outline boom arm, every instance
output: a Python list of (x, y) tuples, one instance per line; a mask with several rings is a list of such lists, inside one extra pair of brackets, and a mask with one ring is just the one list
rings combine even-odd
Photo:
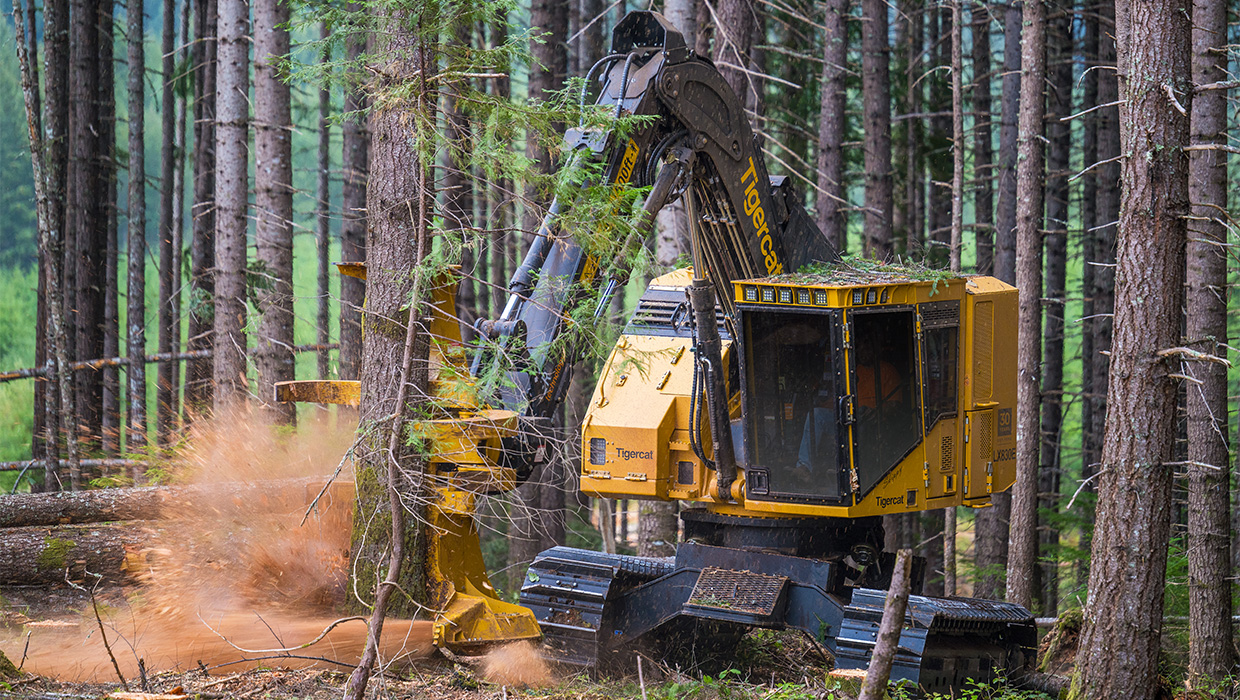
[[(838, 256), (810, 218), (785, 178), (770, 179), (741, 102), (713, 64), (688, 50), (682, 36), (657, 12), (632, 12), (613, 31), (612, 52), (591, 69), (586, 82), (599, 73), (602, 86), (595, 104), (614, 106), (617, 114), (646, 115), (654, 118), (624, 141), (612, 134), (570, 129), (567, 139), (573, 158), (592, 158), (606, 164), (602, 177), (607, 183), (653, 186), (645, 204), (646, 224), (652, 226), (656, 212), (684, 192), (690, 197), (696, 273), (709, 281), (730, 324), (735, 314), (730, 292), (732, 280), (780, 274), (812, 262), (836, 260)], [(596, 316), (607, 310), (611, 295), (626, 282), (628, 272), (620, 258), (605, 269), (560, 228), (559, 215), (566, 204), (557, 200), (552, 203), (531, 247), (509, 284), (510, 295), (500, 318), (478, 323), (480, 336), (493, 342), (478, 357), (473, 370), (515, 353), (508, 386), (500, 391), (502, 405), (523, 415), (522, 444), (509, 444), (509, 452), (520, 472), (539, 451), (538, 424), (548, 420), (564, 397), (577, 351), (574, 347), (548, 352), (566, 328), (564, 310), (590, 292), (599, 292)]]

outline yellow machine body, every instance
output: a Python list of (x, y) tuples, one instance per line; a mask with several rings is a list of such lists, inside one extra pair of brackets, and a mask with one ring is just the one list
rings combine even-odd
[[(432, 485), (427, 510), (428, 550), (424, 566), (429, 596), (427, 607), (435, 612), (433, 635), (434, 644), (458, 653), (478, 653), (494, 643), (540, 638), (541, 632), (531, 610), (500, 599), (488, 578), (481, 554), (474, 508), (477, 494), (511, 490), (517, 481), (513, 469), (500, 465), (501, 440), (512, 435), (518, 426), (516, 412), (479, 407), (473, 388), (455, 306), (457, 280), (447, 277), (438, 279), (431, 298), (431, 393), (452, 417), (414, 422), (412, 429), (430, 443), (431, 458), (426, 467), (427, 483)], [(276, 385), (277, 400), (358, 405), (361, 393), (359, 381), (291, 381)], [(364, 265), (348, 264), (340, 269), (345, 274), (365, 278)]]
[[(683, 500), (705, 504), (716, 513), (773, 516), (854, 518), (965, 505), (984, 508), (992, 493), (1009, 489), (1015, 477), (1016, 289), (994, 278), (975, 276), (921, 280), (899, 274), (899, 268), (850, 269), (848, 275), (784, 275), (736, 282), (733, 289), (743, 327), (724, 340), (724, 366), (733, 366), (732, 355), (753, 344), (748, 356), (736, 355), (739, 370), (727, 378), (734, 441), (743, 462), (729, 499), (719, 499), (714, 472), (697, 455), (712, 455), (709, 429), (703, 408), (691, 423), (694, 359), (691, 334), (644, 333), (641, 323), (631, 323), (609, 357), (583, 420), (581, 489), (600, 498)], [(790, 463), (800, 429), (810, 430), (810, 411), (819, 410), (836, 420), (832, 473), (798, 474), (784, 478), (765, 462), (762, 445), (780, 443)], [(836, 385), (832, 401), (820, 409), (806, 408), (794, 385), (799, 379), (783, 372), (779, 357), (763, 356), (762, 348), (772, 342), (753, 334), (784, 337), (783, 345), (774, 345), (793, 366), (802, 361), (829, 365)], [(858, 365), (858, 353), (888, 376), (881, 389), (903, 400), (881, 428), (868, 415), (883, 410), (863, 385), (875, 373)], [(663, 275), (650, 283), (647, 294), (681, 291), (692, 276), (686, 269)], [(814, 355), (815, 347), (826, 347), (829, 359)], [(836, 479), (839, 485), (823, 488), (821, 480)], [(792, 398), (779, 403), (778, 390)]]

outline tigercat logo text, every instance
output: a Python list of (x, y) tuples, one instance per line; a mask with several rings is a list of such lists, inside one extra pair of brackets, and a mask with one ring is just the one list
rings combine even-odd
[(902, 496), (888, 498), (886, 497), (877, 497), (878, 504), (881, 508), (885, 508), (896, 505), (903, 505), (905, 497)]
[(633, 460), (648, 460), (653, 459), (653, 450), (640, 451), (634, 450), (630, 450), (620, 447), (616, 447), (617, 457), (626, 461)]
[(761, 198), (756, 189), (756, 169), (754, 161), (750, 156), (748, 169), (742, 176), (741, 183), (745, 184), (749, 180), (745, 190), (744, 208), (746, 216), (750, 216), (755, 230), (755, 235), (759, 240), (760, 249), (765, 257), (765, 263), (768, 275), (782, 274), (782, 264), (775, 255), (767, 221), (766, 213), (761, 205)]
[(631, 178), (637, 159), (638, 154), (640, 150), (635, 141), (631, 140), (628, 143), (615, 180), (615, 184), (623, 184), (628, 183)]

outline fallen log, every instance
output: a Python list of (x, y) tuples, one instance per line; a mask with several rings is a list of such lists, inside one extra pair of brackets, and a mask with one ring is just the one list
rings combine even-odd
[[(12, 528), (138, 520), (157, 520), (174, 517), (188, 509), (225, 513), (288, 513), (306, 509), (327, 482), (323, 477), (306, 478), (194, 485), (106, 489), (72, 492), (0, 495), (0, 528)], [(328, 492), (332, 499), (351, 499), (353, 486), (350, 482), (336, 481)]]
[(121, 582), (134, 574), (125, 568), (126, 554), (140, 549), (155, 539), (158, 532), (154, 523), (140, 522), (119, 524), (68, 525), (52, 527), (8, 528), (0, 531), (0, 585), (46, 585), (71, 580), (94, 584), (97, 574), (110, 583)]

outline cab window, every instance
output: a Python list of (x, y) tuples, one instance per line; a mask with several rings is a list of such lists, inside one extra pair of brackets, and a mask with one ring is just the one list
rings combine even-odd
[(918, 401), (913, 309), (900, 309), (869, 312), (853, 312), (851, 318), (853, 347), (851, 372), (854, 416), (853, 432), (855, 465), (861, 493), (865, 493), (905, 457), (922, 439)]

